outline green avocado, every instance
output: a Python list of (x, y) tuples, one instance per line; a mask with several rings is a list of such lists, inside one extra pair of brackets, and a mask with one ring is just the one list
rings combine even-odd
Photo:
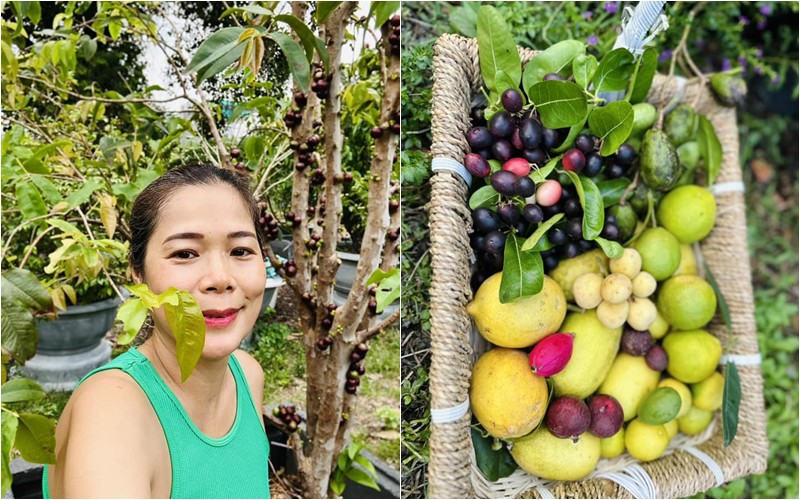
[(650, 129), (645, 134), (640, 151), (640, 173), (644, 181), (650, 188), (661, 191), (668, 191), (676, 185), (681, 173), (681, 169), (678, 154), (666, 133), (660, 130)]
[(688, 105), (683, 104), (678, 106), (666, 116), (663, 129), (666, 134), (675, 147), (679, 146), (685, 143), (696, 139), (699, 125), (699, 120), (695, 111)]

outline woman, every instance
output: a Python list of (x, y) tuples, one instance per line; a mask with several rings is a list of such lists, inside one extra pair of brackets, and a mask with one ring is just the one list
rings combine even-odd
[(66, 405), (56, 432), (56, 464), (46, 467), (43, 483), (44, 497), (215, 498), (268, 498), (268, 445), (261, 415), (264, 375), (259, 363), (237, 347), (259, 317), (266, 277), (257, 222), (259, 212), (247, 186), (236, 174), (209, 165), (192, 165), (172, 170), (153, 182), (137, 198), (132, 209), (130, 265), (135, 282), (147, 284), (157, 295), (171, 286), (191, 292), (205, 315), (206, 337), (201, 359), (192, 375), (182, 384), (174, 337), (162, 308), (153, 312), (154, 333), (140, 347), (134, 348), (85, 377)]

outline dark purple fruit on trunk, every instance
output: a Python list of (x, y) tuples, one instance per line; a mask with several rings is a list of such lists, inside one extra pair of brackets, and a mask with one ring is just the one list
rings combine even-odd
[(294, 93), (294, 99), (296, 104), (300, 107), (304, 107), (307, 103), (307, 98), (305, 94), (302, 92), (298, 91)]
[(390, 200), (388, 208), (389, 208), (389, 212), (392, 213), (396, 212), (400, 207), (400, 202), (396, 200)]
[(587, 154), (585, 158), (586, 159), (586, 163), (584, 167), (583, 174), (588, 177), (594, 177), (599, 174), (602, 169), (603, 165), (603, 160), (601, 155), (597, 153), (592, 152)]
[(394, 14), (389, 20), (390, 24), (394, 27), (399, 27), (401, 24), (401, 18), (399, 14)]
[(359, 363), (356, 365), (356, 369), (359, 374), (360, 375), (364, 375), (365, 371), (365, 367), (363, 363)]
[(544, 216), (542, 209), (538, 205), (534, 204), (527, 204), (523, 210), (523, 216), (526, 221), (533, 224), (539, 223), (543, 220)]
[(506, 239), (506, 235), (499, 231), (493, 231), (486, 235), (485, 240), (485, 251), (490, 253), (495, 254), (501, 253), (504, 247)]
[(517, 90), (513, 89), (508, 89), (503, 92), (501, 97), (501, 101), (504, 108), (510, 113), (517, 113), (522, 109), (523, 105), (523, 99), (521, 94)]
[(391, 240), (389, 241), (394, 241), (398, 239), (399, 237), (399, 231), (397, 230), (392, 230), (387, 233), (387, 239)]
[(331, 327), (332, 323), (332, 319), (328, 317), (324, 317), (321, 322), (321, 326), (326, 329), (328, 329)]
[(345, 183), (349, 183), (353, 181), (353, 177), (352, 173), (346, 172), (343, 175), (343, 180)]
[(314, 149), (320, 144), (321, 140), (320, 136), (318, 135), (312, 135), (307, 139), (306, 143), (313, 149)]
[(659, 345), (654, 345), (646, 352), (645, 359), (648, 366), (655, 371), (662, 371), (666, 369), (668, 362), (668, 356), (665, 350)]
[(362, 361), (363, 357), (359, 352), (353, 351), (350, 356), (351, 361), (356, 362)]
[(489, 129), (492, 135), (498, 138), (505, 138), (510, 136), (513, 131), (513, 121), (511, 116), (507, 111), (502, 111), (494, 114), (489, 122)]
[(362, 356), (367, 354), (366, 353), (370, 350), (367, 344), (363, 342), (359, 343), (355, 347), (356, 352), (359, 352)]
[(401, 130), (401, 125), (398, 123), (394, 123), (390, 128), (392, 133), (397, 134), (395, 135), (400, 134)]
[(621, 340), (621, 345), (622, 351), (632, 356), (644, 356), (653, 345), (654, 342), (650, 332), (637, 330), (627, 327), (623, 333)]
[(498, 210), (498, 215), (502, 221), (511, 226), (515, 225), (520, 219), (520, 215), (519, 211), (516, 206), (512, 203), (508, 203), (501, 206)]
[(620, 404), (613, 396), (602, 394), (598, 394), (589, 398), (588, 403), (591, 419), (589, 430), (595, 436), (601, 438), (608, 438), (614, 436), (621, 428), (624, 422), (624, 415), (623, 410)]
[(230, 156), (235, 159), (239, 158), (239, 157), (241, 153), (239, 149), (237, 148), (232, 148), (230, 151)]
[(546, 81), (553, 81), (551, 80), (563, 81), (566, 79), (558, 73), (549, 73), (545, 75), (544, 74), (543, 80)]
[(481, 178), (487, 177), (491, 172), (491, 168), (487, 161), (481, 155), (474, 153), (470, 153), (465, 156), (464, 164), (468, 171), (474, 176)]
[(494, 139), (488, 128), (481, 126), (470, 128), (466, 135), (467, 141), (473, 151), (491, 148)]
[(524, 176), (516, 180), (515, 185), (515, 193), (519, 196), (526, 198), (532, 196), (535, 192), (535, 184), (533, 180), (528, 176)]
[(512, 156), (514, 151), (513, 147), (509, 141), (505, 139), (498, 139), (491, 147), (492, 156), (496, 159), (502, 162), (509, 160)]
[(591, 422), (591, 414), (589, 409), (585, 402), (577, 397), (569, 396), (563, 396), (557, 398), (550, 403), (545, 418), (547, 427), (554, 436), (561, 438), (574, 438), (577, 442), (578, 437), (589, 429)]
[(357, 391), (357, 388), (353, 386), (347, 386), (346, 385), (345, 390), (348, 394), (355, 395)]
[(377, 302), (375, 299), (371, 299), (368, 304), (368, 309), (374, 314), (377, 310)]
[(498, 193), (509, 196), (513, 196), (515, 193), (515, 183), (518, 178), (514, 173), (506, 170), (500, 170), (493, 173), (491, 177), (491, 185)]
[(578, 173), (584, 169), (586, 161), (584, 154), (582, 151), (576, 148), (572, 148), (567, 151), (562, 159), (562, 163), (565, 169), (571, 171)]
[(325, 341), (323, 340), (325, 339), (319, 339), (316, 343), (318, 350), (322, 351), (326, 350), (328, 346), (327, 346)]
[(522, 151), (522, 157), (528, 161), (529, 163), (534, 164), (540, 167), (544, 166), (546, 159), (545, 153), (541, 149), (537, 148), (532, 150), (528, 149)]
[(285, 266), (285, 273), (287, 277), (294, 277), (297, 273), (297, 267), (293, 265), (289, 266)]
[(473, 212), (473, 226), (476, 231), (485, 234), (500, 228), (500, 220), (495, 212), (485, 207), (478, 207)]
[(381, 137), (383, 133), (383, 128), (376, 126), (371, 129), (370, 133), (371, 137), (376, 138), (376, 139)]
[(525, 149), (532, 150), (538, 147), (541, 141), (543, 129), (541, 125), (531, 118), (525, 118), (520, 125), (519, 130), (520, 139)]

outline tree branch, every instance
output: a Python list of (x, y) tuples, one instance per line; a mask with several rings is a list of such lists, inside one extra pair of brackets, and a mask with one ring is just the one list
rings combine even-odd
[(369, 327), (368, 329), (357, 332), (356, 335), (358, 342), (364, 342), (369, 340), (386, 328), (398, 321), (401, 314), (401, 309), (399, 308), (378, 323)]

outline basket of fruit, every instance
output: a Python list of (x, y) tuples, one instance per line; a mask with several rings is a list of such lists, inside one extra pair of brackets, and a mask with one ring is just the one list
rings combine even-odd
[[(432, 115), (434, 170), (430, 208), (432, 269), (431, 298), (432, 347), (429, 491), (430, 497), (678, 498), (766, 469), (767, 444), (758, 346), (756, 338), (735, 110), (721, 103), (705, 78), (688, 79), (655, 75), (655, 55), (650, 49), (636, 58), (625, 49), (614, 49), (598, 62), (580, 41), (566, 40), (538, 53), (518, 48), (491, 7), (480, 8), (477, 40), (444, 34), (435, 46)], [(615, 92), (624, 94), (620, 101), (603, 98)]]

